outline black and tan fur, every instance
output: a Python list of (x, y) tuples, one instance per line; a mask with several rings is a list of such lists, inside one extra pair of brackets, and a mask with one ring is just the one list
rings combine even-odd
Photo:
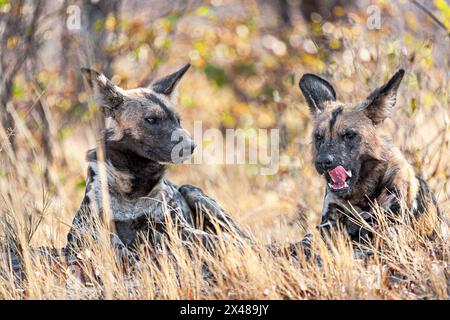
[[(313, 153), (316, 169), (330, 183), (329, 171), (341, 165), (352, 174), (346, 180), (346, 188), (334, 190), (331, 184), (327, 184), (320, 227), (329, 227), (342, 222), (353, 240), (360, 241), (363, 236), (371, 237), (370, 233), (353, 222), (348, 215), (356, 210), (365, 221), (375, 224), (373, 206), (376, 203), (383, 209), (394, 214), (399, 214), (403, 206), (417, 218), (427, 212), (435, 216), (439, 215), (439, 209), (425, 181), (416, 175), (414, 169), (408, 162), (398, 148), (392, 145), (389, 139), (381, 134), (379, 128), (385, 119), (391, 115), (396, 101), (397, 91), (404, 74), (404, 70), (399, 70), (388, 82), (371, 93), (363, 102), (355, 104), (338, 101), (333, 87), (325, 80), (315, 75), (305, 74), (300, 81), (299, 86), (306, 100), (313, 118), (314, 125), (313, 134)], [(342, 215), (337, 212), (347, 211), (347, 215)]]
[[(176, 103), (176, 85), (188, 69), (189, 64), (178, 71), (163, 78), (147, 88), (124, 90), (115, 85), (103, 75), (93, 70), (87, 69), (82, 70), (105, 116), (110, 119), (110, 123), (104, 132), (102, 142), (105, 157), (100, 158), (95, 148), (87, 153), (88, 169), (85, 194), (80, 208), (76, 214), (68, 238), (67, 250), (70, 261), (75, 261), (76, 253), (88, 237), (97, 238), (98, 223), (107, 221), (112, 226), (111, 239), (119, 253), (129, 253), (144, 238), (156, 247), (162, 245), (163, 240), (167, 238), (167, 222), (171, 220), (182, 238), (186, 242), (199, 241), (212, 251), (217, 238), (215, 226), (219, 223), (224, 229), (240, 232), (232, 220), (215, 201), (204, 194), (200, 189), (190, 185), (185, 185), (179, 188), (164, 178), (166, 164), (182, 161), (191, 155), (196, 145), (187, 133), (180, 125), (180, 119), (174, 108)], [(103, 198), (100, 169), (100, 164), (105, 167), (108, 200)], [(181, 146), (179, 150), (174, 158), (173, 149)], [(103, 210), (109, 204), (110, 210)], [(109, 211), (111, 216), (105, 215)]]

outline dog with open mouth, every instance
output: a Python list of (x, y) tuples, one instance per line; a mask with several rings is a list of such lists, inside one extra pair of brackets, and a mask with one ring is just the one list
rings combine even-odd
[(355, 211), (365, 220), (371, 224), (376, 225), (372, 204), (377, 203), (381, 208), (394, 214), (399, 214), (404, 204), (416, 219), (426, 212), (439, 217), (439, 211), (436, 202), (425, 181), (415, 173), (414, 169), (407, 161), (399, 149), (393, 146), (387, 137), (383, 136), (379, 129), (384, 120), (391, 115), (395, 105), (398, 88), (404, 75), (404, 70), (398, 70), (387, 83), (373, 91), (364, 101), (354, 104), (337, 101), (334, 88), (325, 80), (313, 74), (306, 74), (301, 78), (299, 85), (308, 105), (314, 122), (313, 137), (313, 152), (315, 168), (326, 179), (326, 189), (322, 213), (322, 221), (318, 228), (327, 228), (337, 225), (343, 225), (352, 239), (359, 242), (364, 238), (372, 238), (372, 234), (349, 218)]

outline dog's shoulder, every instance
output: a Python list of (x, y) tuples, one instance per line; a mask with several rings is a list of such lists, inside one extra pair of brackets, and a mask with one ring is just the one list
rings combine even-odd
[(414, 168), (407, 160), (399, 148), (390, 145), (388, 159), (388, 165), (383, 177), (383, 183), (388, 191), (394, 191), (403, 197), (410, 208), (412, 206), (419, 192), (419, 181), (417, 178)]

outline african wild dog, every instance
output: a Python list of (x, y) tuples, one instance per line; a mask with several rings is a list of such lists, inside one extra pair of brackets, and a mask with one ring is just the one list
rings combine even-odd
[[(390, 116), (396, 102), (396, 95), (405, 70), (399, 70), (388, 82), (371, 93), (364, 102), (355, 104), (345, 103), (337, 101), (335, 91), (327, 81), (313, 74), (304, 74), (299, 83), (300, 89), (305, 97), (314, 121), (313, 138), (315, 166), (318, 173), (324, 176), (327, 185), (322, 214), (322, 220), (319, 228), (327, 228), (334, 225), (343, 225), (353, 241), (361, 241), (364, 236), (371, 238), (370, 232), (352, 221), (350, 213), (356, 210), (363, 219), (370, 223), (376, 223), (372, 206), (376, 201), (381, 208), (394, 214), (399, 214), (403, 203), (417, 218), (425, 212), (439, 216), (439, 211), (434, 198), (424, 180), (416, 175), (413, 168), (398, 149), (390, 144), (388, 139), (380, 134), (378, 129), (384, 119)], [(346, 210), (348, 214), (342, 215)]]
[[(75, 260), (76, 253), (86, 236), (97, 237), (97, 221), (112, 221), (115, 232), (111, 232), (111, 240), (120, 253), (128, 253), (144, 236), (152, 245), (159, 246), (167, 234), (166, 225), (167, 219), (171, 219), (177, 227), (182, 238), (187, 241), (200, 241), (210, 249), (217, 237), (214, 233), (215, 227), (204, 210), (199, 210), (199, 206), (208, 211), (224, 227), (240, 232), (234, 223), (215, 201), (206, 196), (200, 189), (186, 184), (179, 188), (164, 178), (166, 164), (180, 162), (190, 156), (196, 147), (189, 135), (180, 125), (180, 119), (174, 109), (176, 101), (176, 85), (191, 65), (187, 65), (179, 70), (165, 77), (146, 88), (124, 90), (115, 85), (102, 74), (90, 69), (81, 69), (94, 92), (97, 103), (101, 106), (104, 116), (110, 118), (110, 123), (104, 132), (102, 142), (104, 153), (104, 158), (99, 158), (95, 148), (87, 152), (88, 170), (85, 195), (74, 219), (69, 233), (67, 250), (69, 263)], [(106, 217), (99, 170), (99, 163), (104, 164), (111, 217)], [(198, 229), (200, 219), (202, 222), (203, 230)]]

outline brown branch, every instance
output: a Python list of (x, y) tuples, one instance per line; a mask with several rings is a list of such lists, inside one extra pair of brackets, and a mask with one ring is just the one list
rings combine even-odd
[[(16, 50), (15, 55), (15, 61), (11, 61), (4, 52), (0, 52), (0, 61), (1, 65), (0, 72), (0, 106), (2, 113), (0, 117), (5, 130), (11, 130), (8, 134), (9, 141), (14, 152), (15, 152), (14, 128), (15, 126), (13, 117), (7, 109), (7, 105), (11, 98), (14, 78), (35, 49), (37, 40), (36, 35), (40, 16), (41, 16), (43, 5), (41, 0), (37, 0), (35, 4), (30, 24), (24, 29), (20, 28), (22, 24), (24, 24), (25, 19), (20, 12), (15, 13), (5, 17), (6, 19), (5, 29), (2, 35), (1, 40), (3, 44), (10, 38), (8, 37), (24, 34), (23, 38), (25, 39), (22, 53)], [(18, 6), (22, 6), (24, 2), (23, 1), (17, 4)], [(6, 69), (7, 65), (13, 66), (7, 70)]]
[(411, 0), (411, 2), (423, 11), (440, 27), (447, 32), (447, 35), (450, 39), (450, 32), (444, 24), (428, 9), (417, 1), (415, 0)]

